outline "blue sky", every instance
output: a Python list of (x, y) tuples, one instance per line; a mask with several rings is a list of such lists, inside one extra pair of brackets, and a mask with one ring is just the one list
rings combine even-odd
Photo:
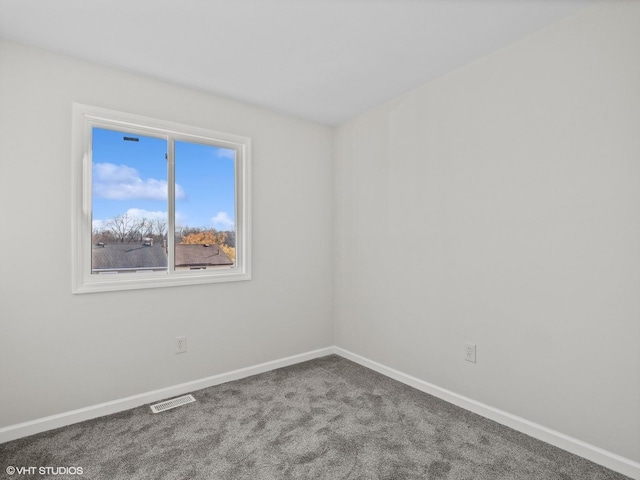
[[(125, 132), (93, 128), (93, 171), (92, 202), (94, 227), (118, 215), (128, 214), (133, 217), (144, 217), (150, 219), (167, 219), (167, 163), (165, 159), (168, 144), (164, 138), (156, 138)], [(222, 231), (234, 229), (234, 188), (235, 170), (234, 151), (220, 147), (176, 141), (175, 147), (176, 167), (176, 224), (192, 227), (212, 227)], [(126, 141), (123, 137), (134, 137), (139, 141)]]

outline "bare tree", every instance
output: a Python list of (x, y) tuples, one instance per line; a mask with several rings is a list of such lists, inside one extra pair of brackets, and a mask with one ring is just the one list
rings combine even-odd
[(114, 217), (105, 222), (101, 230), (94, 229), (92, 233), (93, 241), (106, 243), (115, 242), (141, 242), (145, 238), (152, 238), (158, 241), (162, 241), (166, 234), (167, 226), (166, 220), (160, 219), (151, 220), (153, 219), (134, 217), (126, 213)]
[(230, 247), (236, 248), (236, 235), (234, 230), (224, 232), (225, 234), (225, 241), (224, 243)]
[(137, 240), (141, 240), (145, 238), (151, 238), (153, 234), (153, 224), (151, 220), (144, 218), (139, 220), (137, 227), (138, 235)]
[(113, 234), (109, 231), (104, 228), (100, 230), (96, 229), (93, 229), (92, 234), (92, 241), (94, 244), (101, 243), (110, 243), (114, 241)]
[(132, 225), (132, 218), (126, 213), (122, 215), (118, 215), (110, 219), (105, 222), (105, 230), (109, 231), (113, 235), (114, 239), (118, 242), (124, 243), (125, 239), (129, 238)]
[(152, 229), (154, 234), (160, 239), (164, 238), (166, 230), (167, 230), (167, 223), (165, 220), (161, 219), (157, 219), (152, 222)]

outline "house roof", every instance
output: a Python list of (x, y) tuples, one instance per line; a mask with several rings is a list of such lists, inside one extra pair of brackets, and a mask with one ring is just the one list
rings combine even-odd
[(233, 261), (222, 251), (218, 245), (212, 244), (175, 244), (175, 267), (209, 266), (233, 265)]
[[(92, 271), (167, 269), (167, 256), (164, 248), (161, 244), (145, 245), (141, 243), (107, 243), (94, 245), (92, 249)], [(175, 244), (175, 267), (230, 266), (234, 263), (216, 244)]]
[(152, 268), (163, 269), (167, 267), (167, 257), (161, 244), (146, 246), (141, 243), (106, 243), (104, 246), (94, 245), (92, 249), (92, 270), (109, 270), (140, 269), (148, 269)]

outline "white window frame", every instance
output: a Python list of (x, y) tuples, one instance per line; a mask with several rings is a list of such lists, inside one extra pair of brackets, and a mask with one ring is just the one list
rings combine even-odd
[[(73, 294), (189, 285), (251, 280), (250, 222), (251, 138), (219, 132), (202, 128), (82, 104), (73, 103), (72, 142), (72, 290)], [(235, 195), (236, 261), (233, 267), (187, 271), (174, 270), (173, 261), (173, 248), (170, 254), (167, 271), (159, 272), (100, 275), (91, 273), (92, 236), (92, 127), (131, 131), (155, 137), (166, 136), (181, 141), (213, 144), (236, 151), (235, 177)], [(175, 229), (173, 171), (169, 177), (168, 212), (168, 237), (173, 237)], [(170, 164), (174, 165), (173, 150), (169, 145), (168, 154)]]

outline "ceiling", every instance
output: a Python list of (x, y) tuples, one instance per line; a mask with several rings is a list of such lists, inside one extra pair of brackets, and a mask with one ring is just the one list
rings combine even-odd
[(433, 79), (456, 69), (592, 4), (597, 0), (55, 0), (0, 0), (0, 37), (62, 53), (185, 86), (266, 107), (274, 110), (328, 125), (336, 125)]

